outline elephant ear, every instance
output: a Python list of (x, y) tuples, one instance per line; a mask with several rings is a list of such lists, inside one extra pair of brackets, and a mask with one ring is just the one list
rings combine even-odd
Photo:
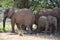
[(10, 8), (8, 13), (8, 17), (11, 18), (12, 17), (14, 13), (14, 9), (12, 8)]

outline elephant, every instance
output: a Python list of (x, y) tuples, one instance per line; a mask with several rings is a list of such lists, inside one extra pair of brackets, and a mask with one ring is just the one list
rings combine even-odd
[(6, 11), (4, 13), (3, 26), (4, 31), (5, 29), (5, 22), (6, 18), (10, 18), (11, 19), (12, 31), (12, 32), (16, 32), (14, 30), (14, 26), (16, 23), (18, 30), (19, 28), (21, 32), (22, 31), (21, 27), (23, 26), (20, 25), (24, 25), (24, 27), (26, 27), (27, 32), (30, 33), (31, 33), (31, 27), (35, 21), (35, 15), (34, 15), (32, 10), (25, 8), (20, 9), (14, 8), (10, 8), (6, 9)]
[[(57, 18), (53, 16), (49, 15), (47, 16), (40, 16), (38, 20), (38, 32), (42, 26), (43, 29), (44, 28), (45, 28), (45, 32), (46, 34), (49, 28), (50, 30), (50, 34), (51, 32), (54, 24), (55, 30), (54, 34), (55, 33), (57, 32)], [(52, 26), (52, 24), (53, 24), (53, 25)]]
[[(57, 18), (53, 16), (49, 15), (48, 14), (47, 19), (49, 23), (50, 31), (51, 34), (52, 29), (55, 28), (55, 32), (53, 33), (57, 33)], [(53, 25), (54, 25), (54, 26), (53, 27)]]
[(46, 16), (41, 16), (40, 18), (39, 16), (38, 23), (38, 30), (39, 32), (41, 28), (45, 28), (45, 32), (43, 33), (47, 33), (49, 25), (49, 23)]
[(50, 9), (42, 8), (42, 10), (41, 8), (35, 16), (36, 19), (35, 24), (38, 24), (38, 20), (40, 16), (46, 16), (50, 15), (56, 17), (57, 19), (57, 23), (58, 23), (57, 27), (58, 31), (57, 29), (58, 33), (60, 29), (59, 25), (60, 23), (60, 8), (56, 8)]
[(39, 10), (38, 13), (35, 14), (35, 19), (36, 17), (35, 24), (37, 25), (38, 24), (38, 20), (40, 16), (48, 16), (52, 10), (53, 9), (49, 9), (43, 8)]

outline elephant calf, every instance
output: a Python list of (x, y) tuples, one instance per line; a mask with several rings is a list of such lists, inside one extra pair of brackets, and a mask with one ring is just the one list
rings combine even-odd
[(45, 29), (45, 34), (50, 26), (50, 34), (51, 32), (53, 27), (52, 24), (53, 24), (56, 30), (54, 31), (57, 32), (57, 18), (49, 15), (47, 16), (43, 16), (39, 17), (38, 22), (38, 30), (42, 27), (46, 28)]
[[(50, 28), (50, 32), (52, 31), (52, 27), (53, 29), (55, 27), (55, 32), (57, 32), (57, 18), (53, 16), (48, 15), (50, 16), (47, 17), (49, 24)], [(54, 26), (54, 27), (53, 27), (53, 26)]]
[(40, 18), (39, 16), (38, 23), (38, 32), (41, 27), (44, 28), (45, 28), (45, 34), (47, 32), (49, 25), (48, 21), (46, 16), (41, 16)]

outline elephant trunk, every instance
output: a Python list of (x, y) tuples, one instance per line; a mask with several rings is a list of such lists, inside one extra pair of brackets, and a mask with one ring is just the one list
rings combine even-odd
[(3, 31), (5, 32), (6, 31), (5, 28), (5, 22), (7, 17), (6, 16), (3, 20)]

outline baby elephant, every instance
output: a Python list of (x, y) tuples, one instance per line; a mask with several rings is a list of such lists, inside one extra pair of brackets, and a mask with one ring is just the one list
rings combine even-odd
[[(53, 26), (54, 25), (54, 26), (56, 30), (55, 30), (55, 34), (57, 32), (57, 18), (53, 16), (48, 15), (48, 16), (42, 16), (38, 19), (38, 31), (42, 27), (45, 28), (45, 33), (47, 33), (49, 27), (50, 27), (50, 33), (51, 33)], [(54, 24), (52, 25), (52, 24)]]
[(45, 28), (45, 34), (47, 32), (49, 25), (49, 23), (46, 16), (41, 16), (40, 18), (39, 16), (38, 23), (38, 32), (41, 27), (44, 28)]
[[(49, 23), (50, 29), (50, 34), (52, 30), (52, 28), (54, 28), (55, 27), (55, 32), (57, 32), (57, 18), (53, 16), (49, 15), (48, 16), (47, 18)], [(53, 26), (54, 26), (54, 27), (53, 27)]]

